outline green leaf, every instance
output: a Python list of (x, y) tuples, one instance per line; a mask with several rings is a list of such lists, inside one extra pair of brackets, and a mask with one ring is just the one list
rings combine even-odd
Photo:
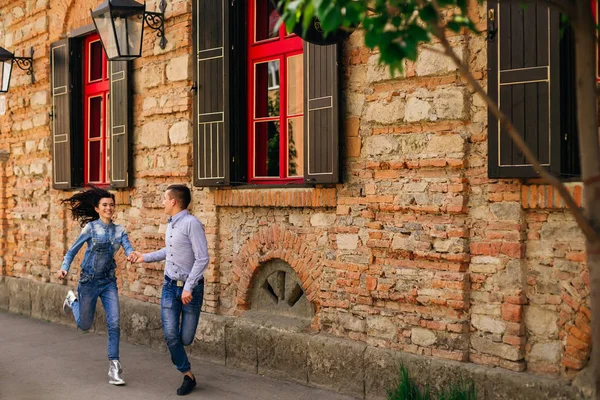
[(434, 7), (430, 4), (429, 4), (419, 10), (419, 15), (421, 19), (422, 20), (427, 23), (436, 23), (437, 21), (437, 14)]
[(406, 34), (411, 40), (423, 42), (428, 42), (430, 41), (430, 37), (428, 32), (422, 27), (418, 25), (414, 24), (410, 25), (409, 25), (405, 32), (406, 32)]
[(332, 32), (338, 29), (342, 22), (342, 15), (340, 10), (336, 7), (329, 7), (327, 11), (321, 20), (321, 24), (325, 32)]
[(455, 32), (459, 33), (463, 25), (460, 23), (456, 21), (449, 21), (446, 26), (446, 27), (454, 32)]

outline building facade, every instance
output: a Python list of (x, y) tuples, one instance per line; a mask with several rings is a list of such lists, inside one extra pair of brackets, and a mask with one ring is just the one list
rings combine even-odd
[[(10, 91), (0, 97), (0, 233), (2, 276), (57, 286), (54, 274), (80, 229), (60, 203), (85, 182), (106, 185), (117, 194), (117, 222), (124, 225), (136, 250), (148, 251), (162, 247), (167, 222), (160, 201), (167, 184), (184, 183), (193, 188), (192, 212), (205, 224), (212, 261), (205, 275), (204, 313), (239, 318), (259, 312), (300, 318), (310, 332), (330, 335), (369, 346), (535, 374), (571, 379), (586, 366), (591, 346), (589, 287), (583, 236), (557, 193), (534, 178), (516, 150), (498, 132), (484, 102), (469, 90), (450, 60), (433, 51), (422, 51), (416, 62), (407, 62), (403, 76), (392, 77), (378, 62), (378, 55), (365, 47), (360, 29), (338, 46), (312, 46), (282, 31), (274, 35), (272, 10), (266, 1), (235, 2), (168, 0), (166, 12), (166, 49), (161, 49), (154, 31), (145, 29), (142, 57), (131, 62), (107, 63), (88, 12), (99, 5), (89, 0), (19, 0), (0, 4), (0, 45), (20, 55), (34, 47), (34, 84), (22, 70), (14, 69)], [(470, 11), (479, 28), (491, 34), (454, 34), (450, 42), (478, 81), (508, 110), (542, 161), (573, 181), (567, 184), (580, 204), (582, 190), (572, 163), (572, 137), (561, 141), (568, 109), (559, 99), (567, 96), (568, 65), (554, 64), (569, 46), (545, 49), (557, 26), (559, 18), (540, 7), (499, 9), (493, 2), (479, 7), (474, 0)], [(128, 265), (122, 252), (117, 259), (120, 296), (154, 304), (160, 303), (162, 263)], [(75, 286), (81, 253), (74, 263), (68, 284)], [(498, 26), (488, 23), (493, 8)]]

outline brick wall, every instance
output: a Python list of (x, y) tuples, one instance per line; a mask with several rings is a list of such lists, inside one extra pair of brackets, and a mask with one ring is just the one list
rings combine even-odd
[[(354, 33), (344, 47), (343, 183), (334, 188), (298, 189), (194, 189), (191, 211), (205, 223), (212, 263), (206, 273), (205, 312), (240, 316), (250, 305), (253, 276), (263, 263), (274, 258), (284, 259), (297, 274), (317, 312), (310, 329), (382, 347), (436, 357), (496, 366), (513, 370), (571, 377), (587, 363), (590, 341), (589, 280), (585, 264), (583, 237), (559, 198), (546, 185), (524, 185), (518, 180), (491, 180), (487, 178), (487, 109), (481, 100), (471, 95), (450, 61), (433, 52), (422, 52), (415, 63), (407, 63), (403, 76), (390, 77), (387, 69), (377, 65), (378, 56), (362, 46), (361, 32)], [(15, 68), (11, 91), (0, 99), (7, 107), (0, 115), (0, 152), (9, 156), (0, 160), (0, 241), (2, 274), (32, 280), (57, 283), (54, 277), (66, 250), (80, 232), (58, 201), (72, 194), (51, 189), (51, 157), (49, 71), (48, 45), (74, 29), (90, 23), (88, 9), (97, 7), (96, 1), (18, 1), (0, 6), (0, 45), (14, 51), (35, 47), (35, 84)], [(133, 188), (117, 191), (117, 222), (125, 226), (136, 250), (149, 251), (161, 246), (167, 221), (161, 207), (162, 190), (173, 181), (191, 184), (192, 151), (191, 38), (191, 2), (169, 0), (167, 8), (167, 49), (161, 50), (154, 32), (145, 32), (143, 58), (134, 61)], [(158, 304), (162, 274), (162, 264), (128, 265), (122, 252), (117, 256), (120, 295)], [(486, 51), (485, 36), (452, 36), (453, 46), (485, 87), (486, 83)], [(472, 13), (481, 29), (485, 29), (484, 8), (474, 7)], [(74, 263), (68, 284), (75, 286), (81, 253)], [(581, 199), (581, 185), (571, 184), (574, 195)]]

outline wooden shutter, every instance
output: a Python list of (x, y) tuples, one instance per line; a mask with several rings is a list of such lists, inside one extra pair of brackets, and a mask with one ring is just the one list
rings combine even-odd
[(125, 61), (109, 61), (110, 87), (110, 118), (109, 122), (110, 146), (109, 156), (110, 158), (110, 183), (113, 188), (123, 188), (129, 186), (129, 156), (130, 148), (129, 144), (131, 113), (131, 107), (129, 85), (129, 62)]
[(229, 0), (194, 0), (193, 9), (194, 51), (196, 58), (194, 73), (196, 88), (194, 99), (194, 135), (193, 139), (194, 179), (194, 186), (221, 186), (229, 183), (230, 164), (228, 95), (229, 87), (229, 31), (228, 27), (229, 13)]
[(338, 64), (340, 49), (340, 45), (319, 46), (305, 42), (304, 51), (305, 69), (305, 181), (309, 183), (338, 183), (340, 178), (339, 167), (339, 83)]
[[(488, 36), (488, 94), (498, 102), (500, 110), (511, 120), (530, 148), (544, 167), (557, 174), (560, 170), (560, 59), (560, 34), (558, 13), (541, 4), (529, 4), (525, 7), (518, 3), (492, 1), (488, 2), (488, 25), (492, 34)], [(491, 178), (507, 178), (536, 177), (536, 173), (495, 118), (489, 112), (488, 145), (488, 173)]]
[(76, 81), (73, 76), (74, 70), (73, 66), (71, 40), (67, 38), (53, 43), (50, 47), (51, 63), (51, 87), (52, 109), (52, 148), (53, 188), (58, 189), (68, 189), (82, 184), (83, 173), (82, 164), (83, 152), (81, 147), (76, 151), (77, 147), (82, 145), (77, 135), (71, 135), (74, 130), (73, 115), (77, 113), (74, 108), (82, 108), (72, 101), (73, 85)]

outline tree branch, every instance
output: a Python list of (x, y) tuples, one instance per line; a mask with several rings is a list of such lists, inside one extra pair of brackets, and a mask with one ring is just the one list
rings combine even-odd
[[(528, 161), (539, 174), (545, 180), (557, 190), (574, 216), (577, 223), (582, 230), (587, 239), (593, 242), (600, 240), (600, 235), (597, 233), (576, 203), (566, 187), (559, 180), (544, 169), (529, 148), (510, 120), (500, 111), (495, 103), (487, 94), (453, 50), (446, 36), (444, 28), (438, 24), (434, 24), (434, 34), (440, 41), (445, 50), (445, 54), (452, 59), (461, 74), (467, 81), (477, 94), (481, 96), (488, 105), (489, 111), (498, 119), (500, 123), (506, 130), (516, 146), (522, 151)], [(431, 0), (437, 15), (437, 20), (441, 22), (442, 18), (437, 1), (438, 0)]]

